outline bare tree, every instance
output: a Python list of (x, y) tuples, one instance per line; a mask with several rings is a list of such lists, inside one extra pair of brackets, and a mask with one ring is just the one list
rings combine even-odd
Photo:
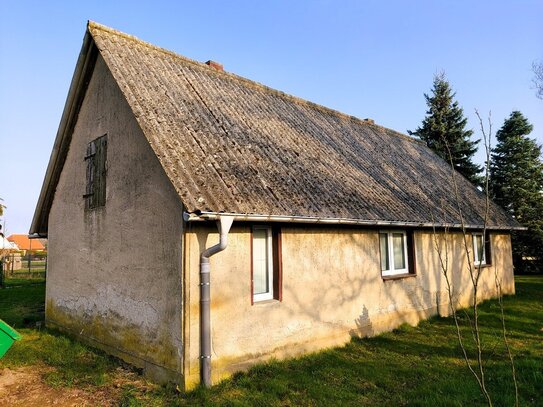
[(536, 93), (536, 97), (543, 100), (543, 62), (538, 62), (534, 61), (532, 64), (532, 68), (534, 75), (533, 82), (535, 87)]
[[(472, 291), (472, 299), (470, 307), (474, 319), (469, 318), (469, 312), (465, 313), (468, 321), (477, 355), (475, 365), (470, 358), (466, 346), (466, 340), (463, 335), (458, 314), (451, 273), (449, 266), (450, 232), (447, 226), (440, 235), (434, 227), (434, 244), (445, 280), (451, 314), (454, 320), (458, 342), (467, 367), (476, 380), (489, 406), (493, 405), (491, 396), (487, 388), (480, 330), (479, 311), (479, 283), (483, 272), (489, 273), (488, 269), (484, 269), (481, 262), (476, 263), (471, 250), (462, 209), (456, 174), (451, 160), (449, 160), (451, 165), (451, 182), (459, 216), (463, 246), (467, 259), (467, 266), (470, 278)], [(483, 225), (483, 242), (486, 241), (488, 217), (490, 205), (489, 190), (489, 168), (491, 156), (491, 147), (492, 125), (490, 112), (488, 118), (488, 130), (486, 130), (482, 119), (477, 109), (476, 114), (479, 120), (480, 128), (483, 138), (486, 156), (486, 161), (484, 175), (485, 209)], [(501, 314), (502, 330), (502, 335), (509, 360), (511, 365), (515, 391), (516, 407), (519, 403), (517, 383), (513, 357), (507, 338), (507, 333), (502, 298), (501, 280), (495, 266), (494, 271), (495, 282)]]

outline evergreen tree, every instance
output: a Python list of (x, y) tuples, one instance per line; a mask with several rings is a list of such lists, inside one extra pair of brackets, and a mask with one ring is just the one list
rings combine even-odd
[(468, 120), (463, 115), (463, 110), (454, 99), (455, 95), (452, 90), (443, 73), (434, 76), (432, 92), (431, 96), (424, 94), (428, 108), (421, 127), (414, 131), (407, 130), (409, 134), (419, 137), (435, 152), (449, 163), (452, 158), (452, 163), (455, 169), (476, 185), (482, 185), (482, 167), (473, 163), (472, 158), (477, 150), (477, 145), (480, 140), (472, 141), (471, 137), (474, 131), (465, 129)]
[(528, 227), (527, 231), (515, 232), (512, 237), (514, 262), (517, 268), (523, 271), (534, 271), (538, 268), (543, 272), (543, 163), (541, 159), (541, 147), (534, 140), (527, 137), (534, 128), (520, 112), (514, 111), (496, 134), (497, 142), (496, 147), (492, 150), (489, 186), (492, 198), (513, 216), (521, 225)]

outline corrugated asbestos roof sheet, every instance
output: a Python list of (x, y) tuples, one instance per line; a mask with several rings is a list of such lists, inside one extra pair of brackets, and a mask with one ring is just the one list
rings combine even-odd
[[(459, 223), (459, 217), (452, 186), (450, 166), (420, 142), (396, 132), (285, 94), (229, 73), (220, 71), (143, 42), (135, 38), (94, 23), (89, 23), (89, 30), (100, 52), (132, 109), (138, 122), (188, 211), (200, 211), (358, 219), (366, 221), (380, 221), (434, 223)], [(484, 195), (457, 173), (465, 224), (482, 225), (485, 205)], [(502, 209), (491, 203), (489, 225), (501, 227), (518, 226)]]

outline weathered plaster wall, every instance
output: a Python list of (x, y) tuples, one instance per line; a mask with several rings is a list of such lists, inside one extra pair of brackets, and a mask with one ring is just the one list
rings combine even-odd
[[(236, 224), (230, 233), (228, 249), (211, 258), (211, 268), (213, 380), (217, 380), (267, 357), (283, 357), (344, 343), (352, 336), (374, 335), (394, 328), (403, 323), (414, 324), (436, 313), (448, 314), (449, 310), (445, 281), (441, 272), (431, 232), (415, 232), (417, 276), (403, 279), (384, 281), (381, 277), (379, 258), (379, 244), (377, 231), (349, 228), (327, 228), (286, 226), (282, 228), (283, 292), (282, 302), (273, 301), (251, 305), (250, 259), (250, 227)], [(217, 242), (218, 236), (214, 228), (191, 224), (186, 234), (186, 285), (185, 332), (187, 344), (185, 358), (185, 378), (188, 389), (198, 383), (199, 351), (198, 255), (204, 248)], [(461, 234), (448, 235), (450, 273), (452, 277), (456, 301), (463, 306), (469, 299), (469, 276)], [(508, 235), (492, 235), (492, 256), (506, 293), (514, 293), (510, 240)], [(494, 296), (494, 266), (483, 270), (481, 299)], [(446, 244), (441, 235), (441, 244)]]
[[(57, 187), (49, 219), (49, 257), (46, 296), (46, 323), (68, 330), (146, 370), (155, 378), (181, 381), (182, 359), (182, 205), (145, 138), (102, 58), (99, 57), (76, 124), (66, 162)], [(85, 210), (86, 163), (84, 158), (88, 142), (106, 133), (108, 138), (107, 155), (106, 206), (91, 210)]]

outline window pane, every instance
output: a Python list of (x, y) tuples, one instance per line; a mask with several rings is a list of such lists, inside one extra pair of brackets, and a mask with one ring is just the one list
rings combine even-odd
[(269, 263), (268, 258), (268, 235), (266, 229), (254, 229), (253, 234), (253, 294), (261, 294), (270, 292), (269, 281), (269, 272), (268, 267)]
[(484, 247), (483, 236), (481, 235), (475, 235), (476, 245), (476, 256), (477, 254), (476, 261), (479, 262), (484, 262)]
[(406, 269), (405, 263), (404, 242), (405, 237), (403, 233), (393, 233), (393, 244), (394, 266), (395, 269)]
[(381, 267), (381, 271), (385, 271), (390, 269), (389, 265), (388, 252), (388, 239), (387, 234), (381, 233), (380, 234), (380, 245)]

